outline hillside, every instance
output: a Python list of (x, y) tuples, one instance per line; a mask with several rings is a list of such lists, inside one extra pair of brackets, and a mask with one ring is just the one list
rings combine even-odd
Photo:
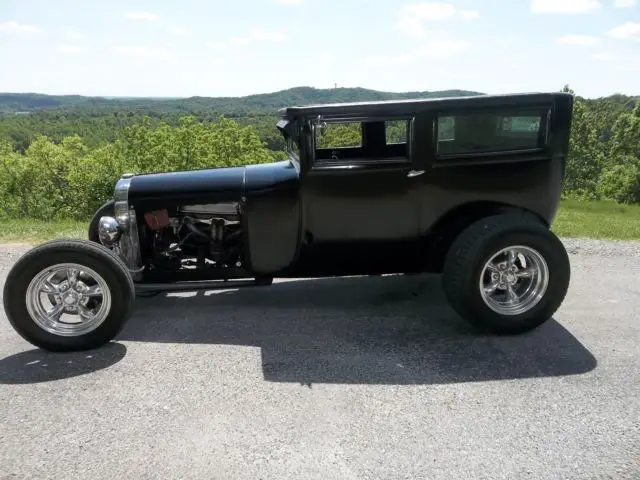
[[(217, 122), (221, 116), (233, 119), (242, 126), (251, 126), (270, 150), (279, 151), (284, 150), (284, 140), (275, 128), (277, 110), (285, 106), (359, 101), (373, 101), (415, 98), (435, 98), (447, 96), (465, 96), (483, 94), (479, 92), (460, 90), (400, 92), (387, 92), (361, 88), (318, 89), (303, 86), (275, 92), (258, 94), (241, 97), (139, 98), (92, 97), (77, 95), (56, 96), (33, 93), (0, 93), (0, 142), (8, 142), (12, 149), (23, 153), (40, 134), (59, 144), (67, 136), (78, 135), (88, 147), (93, 148), (113, 143), (127, 126), (134, 125), (148, 117), (151, 126), (157, 126), (163, 123), (173, 126), (179, 125), (183, 117), (192, 116), (198, 121)], [(620, 114), (634, 109), (636, 98), (624, 95), (615, 95), (602, 99), (583, 99), (585, 106), (602, 120), (599, 134), (603, 140), (609, 138), (613, 124)]]
[[(113, 185), (123, 171), (145, 172), (256, 164), (287, 158), (284, 138), (275, 127), (277, 109), (289, 105), (367, 100), (379, 100), (476, 94), (462, 91), (389, 93), (356, 88), (324, 90), (302, 87), (283, 91), (236, 98), (101, 98), (28, 94), (0, 96), (0, 103), (7, 113), (0, 116), (0, 218), (24, 218), (44, 220), (73, 218), (85, 221), (113, 193)], [(624, 94), (597, 99), (575, 98), (569, 154), (566, 161), (563, 196), (577, 200), (605, 200), (621, 203), (640, 203), (640, 101)], [(343, 130), (347, 140), (357, 130)], [(400, 131), (390, 129), (391, 138)], [(566, 85), (563, 91), (574, 93)]]
[(57, 96), (32, 93), (0, 93), (0, 114), (27, 113), (41, 111), (59, 111), (92, 112), (129, 111), (135, 113), (192, 113), (197, 114), (205, 111), (228, 116), (244, 116), (248, 114), (273, 114), (283, 106), (316, 103), (328, 103), (354, 101), (363, 101), (474, 95), (480, 92), (456, 90), (393, 93), (360, 88), (348, 88), (318, 89), (310, 87), (297, 87), (277, 92), (258, 94), (241, 97), (197, 97), (164, 99), (160, 98), (134, 98), (92, 97), (76, 95)]

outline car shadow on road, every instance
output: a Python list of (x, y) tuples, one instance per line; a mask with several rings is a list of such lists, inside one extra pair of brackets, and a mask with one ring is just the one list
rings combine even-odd
[(110, 367), (126, 356), (126, 347), (120, 343), (112, 342), (102, 347), (90, 351), (67, 353), (53, 353), (38, 349), (34, 349), (26, 351), (0, 359), (0, 384), (26, 384), (41, 383), (75, 377)]
[(554, 319), (535, 330), (520, 336), (499, 336), (477, 332), (455, 314), (446, 301), (440, 287), (439, 276), (419, 275), (302, 280), (276, 283), (271, 286), (219, 291), (176, 293), (138, 299), (134, 315), (118, 338), (125, 341), (241, 345), (261, 347), (264, 380), (276, 382), (367, 384), (437, 384), (572, 375), (588, 372), (596, 367), (597, 360), (581, 343)]

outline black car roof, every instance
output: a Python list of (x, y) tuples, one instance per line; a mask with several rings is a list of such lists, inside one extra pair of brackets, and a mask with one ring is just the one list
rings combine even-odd
[(400, 115), (438, 108), (456, 107), (463, 105), (467, 106), (484, 107), (517, 106), (523, 103), (529, 104), (550, 103), (559, 97), (571, 96), (571, 93), (559, 92), (545, 93), (526, 93), (448, 97), (393, 100), (308, 105), (304, 106), (293, 106), (280, 109), (280, 114), (284, 117), (292, 118), (300, 116), (333, 115), (337, 114), (356, 115), (370, 115), (374, 114), (387, 115)]

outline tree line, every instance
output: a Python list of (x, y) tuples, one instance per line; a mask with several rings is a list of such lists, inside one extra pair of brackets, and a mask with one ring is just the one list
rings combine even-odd
[[(139, 172), (165, 171), (269, 162), (286, 158), (284, 140), (275, 127), (277, 116), (259, 114), (230, 118), (207, 112), (198, 114), (162, 113), (154, 110), (147, 115), (124, 110), (111, 112), (63, 111), (54, 109), (22, 115), (11, 114), (0, 117), (0, 217), (45, 219), (59, 218), (88, 219), (101, 204), (112, 195), (114, 184), (122, 173), (130, 171)], [(563, 195), (567, 198), (612, 200), (621, 203), (640, 203), (640, 102), (631, 97), (617, 95), (601, 99), (585, 99), (575, 96), (573, 122)], [(399, 129), (391, 135), (402, 135)], [(566, 86), (563, 91), (573, 92)]]
[(242, 126), (233, 120), (222, 118), (215, 122), (199, 122), (192, 116), (181, 117), (177, 126), (163, 122), (154, 126), (148, 118), (124, 127), (114, 141), (98, 147), (88, 147), (79, 135), (65, 136), (59, 143), (46, 136), (37, 136), (23, 152), (16, 151), (9, 141), (0, 142), (0, 216), (11, 218), (58, 219), (88, 220), (101, 204), (112, 197), (114, 185), (122, 173), (168, 171), (262, 163), (286, 158), (286, 152), (269, 150), (251, 126)]

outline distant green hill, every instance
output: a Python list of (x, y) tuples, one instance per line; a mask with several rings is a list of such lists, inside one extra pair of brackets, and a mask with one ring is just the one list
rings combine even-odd
[(388, 100), (399, 99), (479, 95), (479, 92), (460, 90), (409, 92), (396, 93), (379, 91), (362, 88), (348, 88), (318, 89), (310, 87), (297, 87), (277, 92), (258, 94), (241, 97), (214, 97), (164, 98), (138, 98), (94, 97), (75, 95), (48, 95), (33, 93), (0, 93), (0, 114), (25, 113), (47, 110), (80, 111), (94, 114), (115, 111), (128, 111), (138, 114), (202, 113), (206, 112), (231, 116), (241, 116), (261, 114), (273, 114), (281, 107), (306, 104)]
[[(35, 93), (0, 93), (0, 143), (7, 140), (13, 148), (19, 151), (25, 151), (37, 135), (44, 135), (57, 142), (70, 135), (79, 135), (87, 146), (94, 147), (113, 142), (126, 126), (141, 121), (143, 117), (149, 117), (152, 125), (158, 125), (161, 121), (176, 126), (182, 117), (189, 115), (200, 121), (218, 121), (221, 115), (232, 119), (244, 126), (251, 126), (270, 149), (279, 151), (284, 148), (283, 138), (275, 127), (277, 110), (286, 106), (364, 101), (375, 101), (416, 98), (433, 98), (478, 95), (483, 93), (465, 90), (423, 91), (393, 93), (362, 88), (347, 88), (319, 89), (303, 86), (275, 92), (238, 97), (143, 98), (135, 97), (95, 97), (76, 95), (47, 95)], [(632, 110), (637, 100), (633, 97), (622, 95), (615, 95), (602, 99), (589, 99), (585, 104), (600, 118), (605, 120), (605, 125), (612, 125), (619, 113)], [(599, 133), (603, 139), (607, 138), (611, 131), (609, 127)]]

